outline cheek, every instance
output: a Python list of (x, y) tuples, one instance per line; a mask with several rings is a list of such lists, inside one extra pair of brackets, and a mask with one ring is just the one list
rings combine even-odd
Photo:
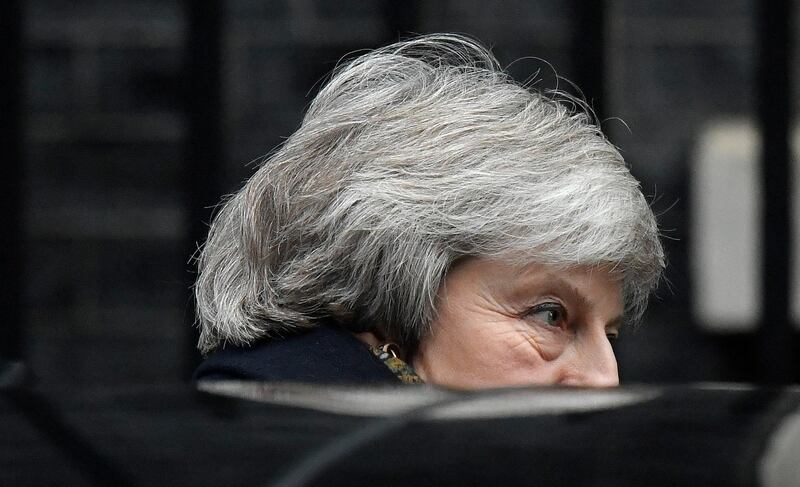
[(557, 359), (563, 354), (572, 338), (564, 329), (542, 325), (528, 325), (526, 333), (528, 340), (536, 344), (537, 351), (544, 360), (549, 362)]
[(507, 335), (508, 339), (504, 345), (510, 356), (514, 358), (516, 362), (535, 364), (552, 361), (558, 358), (563, 352), (566, 346), (562, 331), (558, 329), (549, 329), (545, 327), (533, 327), (521, 320), (514, 324), (513, 332)]
[(478, 333), (474, 334), (474, 347), (482, 365), (490, 367), (495, 370), (504, 370), (539, 363), (545, 360), (542, 354), (543, 350), (539, 339), (514, 320), (501, 320), (487, 323), (485, 327)]
[(547, 363), (560, 354), (560, 347), (554, 337), (546, 333), (537, 333), (524, 321), (512, 317), (483, 316), (479, 319), (467, 320), (464, 315), (456, 334), (454, 328), (445, 326), (441, 333), (434, 335), (427, 348), (428, 352), (437, 354), (428, 358), (429, 372), (443, 385), (453, 385), (459, 387), (492, 387), (530, 383), (535, 376), (547, 372)]

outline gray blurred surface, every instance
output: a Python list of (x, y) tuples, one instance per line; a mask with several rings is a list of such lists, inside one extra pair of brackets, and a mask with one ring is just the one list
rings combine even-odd
[(0, 391), (0, 483), (4, 485), (284, 485), (524, 485), (707, 486), (794, 486), (792, 475), (800, 444), (797, 416), (800, 412), (800, 392), (797, 388), (767, 389), (730, 384), (683, 387), (630, 387), (601, 390), (545, 388), (515, 389), (466, 393), (411, 386), (387, 388), (301, 386), (288, 384), (226, 384), (226, 396), (195, 392), (187, 386), (161, 387), (92, 388), (81, 391), (12, 389)]

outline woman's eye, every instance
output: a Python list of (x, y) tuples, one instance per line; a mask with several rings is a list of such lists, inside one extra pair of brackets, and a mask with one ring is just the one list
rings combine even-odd
[(609, 342), (613, 344), (616, 342), (619, 336), (617, 333), (607, 333), (606, 336)]
[(554, 303), (546, 303), (534, 307), (527, 315), (549, 326), (555, 327), (559, 327), (565, 319), (566, 313), (561, 305)]

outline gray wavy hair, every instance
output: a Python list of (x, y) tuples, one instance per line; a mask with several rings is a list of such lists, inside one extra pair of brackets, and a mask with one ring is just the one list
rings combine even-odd
[(195, 288), (200, 335), (198, 347), (204, 354), (227, 343), (239, 345), (332, 319), (356, 331), (379, 325), (388, 338), (412, 345), (422, 337), (436, 316), (437, 293), (452, 263), (466, 256), (482, 256), (517, 263), (538, 263), (564, 267), (611, 264), (621, 280), (628, 319), (638, 320), (665, 264), (654, 215), (616, 148), (605, 138), (590, 116), (567, 98), (534, 92), (510, 79), (490, 52), (467, 37), (433, 34), (394, 44), (365, 54), (338, 67), (311, 104), (298, 130), (266, 160), (240, 191), (227, 200), (215, 218), (199, 259), (199, 275)]

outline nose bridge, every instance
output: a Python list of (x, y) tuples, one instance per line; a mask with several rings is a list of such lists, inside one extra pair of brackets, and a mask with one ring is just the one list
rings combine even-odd
[(588, 333), (577, 338), (571, 351), (563, 378), (562, 383), (568, 385), (592, 387), (611, 387), (619, 385), (619, 380), (617, 362), (613, 349), (605, 334), (604, 329), (599, 332)]

